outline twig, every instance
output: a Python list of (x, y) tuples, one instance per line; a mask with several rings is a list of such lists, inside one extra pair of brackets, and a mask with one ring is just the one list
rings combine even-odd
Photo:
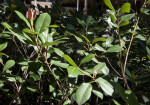
[[(130, 87), (129, 86), (126, 78), (125, 75), (122, 62), (122, 52), (120, 52), (120, 66), (122, 74), (122, 75), (125, 85), (126, 86), (129, 91), (130, 89)], [(117, 19), (117, 24), (118, 26), (117, 30), (117, 34), (119, 38), (119, 44), (121, 47), (121, 39), (119, 29), (120, 31), (119, 26), (119, 12), (118, 14)]]
[(93, 79), (95, 79), (95, 78), (85, 73), (79, 69), (80, 72), (85, 75)]
[(12, 39), (20, 53), (24, 58), (24, 55), (17, 44), (14, 38), (14, 37), (13, 35)]
[[(131, 37), (131, 38), (127, 51), (124, 64), (124, 74), (126, 70), (126, 66), (127, 62), (130, 49), (132, 43), (134, 38), (134, 33), (133, 33)], [(136, 24), (134, 28), (134, 32), (136, 29), (139, 21), (139, 16), (136, 23)]]
[(120, 72), (117, 72), (117, 71), (112, 65), (108, 59), (106, 57), (107, 61), (111, 67), (119, 77), (120, 76), (122, 75), (118, 73)]
[[(21, 89), (24, 83), (21, 83), (19, 87), (17, 85), (15, 81), (15, 84), (17, 88), (17, 92), (9, 104), (10, 105), (12, 105), (14, 101), (15, 100), (16, 100), (19, 95)], [(25, 75), (24, 79), (25, 78), (26, 79), (28, 75)], [(22, 73), (25, 74), (27, 72), (25, 71)]]

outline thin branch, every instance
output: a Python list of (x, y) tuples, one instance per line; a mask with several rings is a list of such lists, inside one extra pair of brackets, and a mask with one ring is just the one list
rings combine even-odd
[(117, 71), (112, 65), (108, 59), (107, 60), (107, 61), (111, 67), (115, 72), (118, 76), (121, 76), (121, 73), (120, 75), (118, 71), (117, 73)]
[(89, 75), (85, 73), (79, 69), (80, 72), (85, 75), (93, 79), (96, 79), (90, 75)]
[[(125, 74), (127, 62), (130, 49), (132, 43), (134, 38), (134, 33), (133, 33), (131, 37), (131, 38), (127, 51), (124, 64), (124, 72)], [(134, 28), (134, 32), (136, 29), (139, 21), (139, 16), (136, 23), (136, 24)]]
[[(122, 61), (122, 52), (120, 52), (120, 66), (122, 75), (125, 85), (126, 86), (129, 91), (130, 89), (130, 88), (127, 81), (124, 71)], [(117, 19), (117, 23), (118, 27), (117, 30), (117, 34), (119, 38), (119, 44), (121, 47), (121, 39), (120, 35), (119, 22), (119, 18), (120, 14), (118, 13)]]
[(13, 35), (12, 39), (16, 46), (21, 55), (24, 57), (24, 55), (20, 49), (14, 38), (14, 37)]

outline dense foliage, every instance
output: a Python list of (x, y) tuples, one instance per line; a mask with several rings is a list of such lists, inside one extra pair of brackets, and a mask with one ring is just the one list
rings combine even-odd
[(9, 1), (5, 0), (5, 3), (0, 5), (0, 81), (0, 104), (4, 105), (19, 104), (31, 105), (33, 104), (44, 105), (48, 104), (53, 105), (73, 105), (77, 104), (80, 105), (84, 104), (89, 105), (101, 105), (99, 104), (108, 105), (146, 105), (150, 104), (150, 80), (149, 82), (150, 74), (150, 27), (150, 10), (148, 7), (150, 1), (145, 1), (139, 12), (132, 9), (130, 3), (125, 3), (119, 8), (113, 6), (110, 0), (104, 0), (106, 7), (106, 9), (90, 13), (93, 15), (83, 15), (81, 11), (67, 11), (58, 4), (53, 4), (52, 8), (45, 7), (45, 8), (38, 6), (39, 11), (32, 6), (32, 8), (28, 8), (23, 3), (19, 1), (12, 5)]

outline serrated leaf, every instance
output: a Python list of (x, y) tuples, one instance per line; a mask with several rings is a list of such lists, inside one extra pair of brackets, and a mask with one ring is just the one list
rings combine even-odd
[(77, 67), (77, 66), (73, 60), (67, 55), (63, 54), (63, 58), (69, 63), (75, 67)]
[(35, 26), (35, 28), (36, 32), (40, 33), (44, 32), (47, 28), (47, 26), (49, 26), (51, 22), (51, 18), (49, 14), (47, 13), (42, 13), (38, 18), (36, 21)]
[(109, 95), (112, 96), (113, 92), (114, 92), (114, 90), (111, 84), (106, 80), (100, 77), (101, 78), (99, 78), (94, 81), (98, 82), (98, 83), (104, 92)]
[(120, 11), (120, 13), (130, 13), (130, 9), (131, 7), (130, 3), (124, 3), (121, 8)]
[(1, 44), (0, 45), (0, 51), (4, 50), (6, 48), (8, 43), (6, 42)]
[(78, 104), (78, 105), (82, 105), (83, 104), (90, 98), (92, 89), (92, 85), (89, 83), (82, 83), (77, 90), (75, 95), (75, 99)]
[(3, 68), (3, 72), (9, 69), (10, 68), (15, 65), (15, 61), (13, 60), (9, 60), (9, 62), (8, 60)]
[(123, 50), (124, 50), (121, 46), (117, 45), (115, 45), (111, 47), (105, 52), (119, 52)]
[(81, 60), (80, 65), (81, 65), (88, 62), (92, 60), (95, 56), (94, 54), (90, 54), (88, 55)]
[(110, 1), (111, 0), (104, 0), (105, 5), (115, 12), (115, 10)]
[(31, 26), (29, 22), (21, 12), (17, 11), (15, 11), (18, 16), (25, 22), (30, 29), (31, 29)]

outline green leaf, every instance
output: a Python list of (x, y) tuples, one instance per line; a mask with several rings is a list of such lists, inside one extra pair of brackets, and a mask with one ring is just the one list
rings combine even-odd
[(62, 57), (63, 53), (64, 54), (60, 49), (56, 48), (54, 48), (55, 53), (60, 56)]
[(40, 40), (41, 38), (42, 44), (46, 42), (53, 42), (53, 35), (57, 32), (54, 31), (49, 34), (49, 29), (46, 29), (45, 31), (40, 34), (39, 35)]
[(114, 23), (115, 23), (117, 19), (116, 16), (115, 12), (112, 10), (107, 10), (107, 11), (109, 14)]
[(110, 1), (111, 0), (104, 0), (105, 5), (109, 7), (109, 8), (115, 12), (115, 10)]
[(75, 67), (77, 67), (77, 66), (73, 60), (67, 55), (63, 54), (63, 58), (69, 63)]
[(83, 42), (83, 40), (81, 38), (74, 35), (74, 36), (78, 41), (79, 42)]
[(78, 104), (78, 105), (82, 105), (83, 104), (90, 98), (92, 89), (92, 85), (89, 83), (82, 83), (77, 90), (75, 95), (75, 99)]
[(25, 22), (30, 29), (31, 29), (31, 26), (29, 22), (21, 12), (17, 11), (15, 11), (18, 16)]
[(7, 77), (7, 80), (11, 82), (16, 82), (16, 79), (13, 77)]
[(127, 100), (127, 101), (129, 105), (134, 105), (132, 104), (136, 105), (140, 105), (135, 94), (131, 91), (130, 90), (126, 90), (125, 93), (126, 93), (126, 97), (128, 97)]
[(109, 52), (119, 52), (123, 50), (124, 50), (121, 46), (117, 45), (115, 45), (111, 47), (106, 51)]
[(140, 40), (145, 41), (146, 41), (146, 38), (139, 34), (134, 37)]
[(114, 91), (112, 86), (109, 82), (104, 79), (100, 77), (101, 78), (99, 78), (94, 81), (98, 82), (98, 83), (102, 89), (105, 93), (111, 96), (112, 95)]
[(35, 28), (36, 32), (40, 33), (44, 32), (47, 28), (48, 25), (49, 27), (51, 20), (51, 18), (49, 14), (47, 13), (42, 13), (38, 18), (35, 24)]
[(148, 15), (150, 14), (149, 11), (149, 9), (143, 8), (142, 9), (141, 7), (140, 12), (145, 14)]
[(90, 54), (88, 55), (81, 60), (80, 65), (81, 65), (88, 62), (92, 60), (95, 56), (94, 54)]
[(55, 88), (51, 85), (49, 85), (49, 92), (53, 92)]
[(23, 29), (23, 32), (28, 33), (34, 35), (35, 34), (39, 34), (39, 33), (31, 30), (27, 28)]
[(93, 44), (100, 41), (105, 41), (107, 40), (103, 37), (99, 37), (101, 38), (96, 38), (92, 41), (92, 45)]
[(62, 104), (65, 105), (69, 105), (71, 102), (69, 99), (67, 100)]
[(64, 41), (55, 41), (51, 42), (46, 42), (42, 45), (43, 47), (56, 45), (62, 43), (66, 42)]
[(116, 90), (124, 101), (125, 101), (127, 105), (139, 105), (138, 101), (134, 93), (128, 90), (125, 91), (123, 87), (119, 84), (115, 82), (111, 82), (111, 83)]
[(86, 42), (90, 44), (90, 42), (88, 38), (81, 34), (81, 35), (85, 40)]
[(125, 21), (120, 24), (119, 25), (120, 27), (123, 26), (127, 25), (131, 22), (127, 21)]
[(11, 33), (12, 34), (17, 37), (20, 41), (24, 42), (24, 41), (26, 38), (21, 35), (23, 34), (16, 32), (16, 30), (15, 29), (5, 22), (2, 22), (1, 24), (8, 29)]
[(106, 52), (106, 50), (98, 45), (97, 43), (94, 47), (95, 49), (99, 51)]
[(38, 90), (36, 88), (32, 86), (28, 86), (27, 89), (33, 92), (36, 92)]
[(69, 65), (70, 64), (63, 63), (59, 61), (56, 61), (52, 60), (51, 63), (51, 65), (55, 65), (63, 68), (67, 68)]
[(0, 45), (0, 51), (4, 50), (6, 48), (8, 43), (6, 42), (1, 44)]
[(109, 71), (109, 70), (106, 65), (105, 63), (101, 63), (97, 64), (94, 68), (94, 72), (96, 70), (98, 73), (99, 75), (102, 71), (104, 73), (102, 74), (108, 75)]
[(120, 19), (120, 23), (118, 24), (120, 24), (125, 21), (129, 21), (131, 19), (135, 16), (134, 12), (133, 14), (129, 14), (121, 16)]
[(113, 103), (114, 101), (115, 105), (122, 105), (118, 103), (120, 102), (117, 102), (117, 101), (113, 99)]
[(8, 60), (3, 68), (3, 72), (9, 69), (10, 68), (15, 65), (15, 61), (13, 60), (9, 60), (9, 62)]
[(86, 26), (86, 23), (83, 21), (77, 18), (78, 23), (84, 27)]
[(120, 13), (130, 13), (130, 9), (131, 7), (130, 3), (124, 3), (121, 8), (120, 11)]
[(82, 73), (80, 72), (78, 67), (68, 66), (67, 69), (69, 78), (70, 77), (75, 77), (75, 78)]
[(146, 45), (146, 50), (149, 55), (150, 55), (150, 50)]
[(100, 98), (101, 98), (102, 101), (103, 98), (103, 94), (100, 92), (96, 90), (92, 90), (93, 93)]
[(111, 17), (110, 17), (106, 20), (107, 22), (111, 28), (114, 27), (118, 27), (118, 25), (117, 24), (112, 22), (111, 19)]
[(60, 26), (55, 25), (51, 25), (47, 27), (54, 28), (58, 28)]

